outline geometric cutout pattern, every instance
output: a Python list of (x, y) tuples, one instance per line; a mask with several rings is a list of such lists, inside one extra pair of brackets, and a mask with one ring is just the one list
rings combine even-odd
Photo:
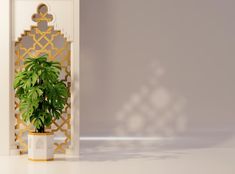
[[(49, 60), (54, 60), (60, 62), (61, 66), (61, 73), (60, 77), (66, 84), (69, 88), (70, 92), (71, 84), (71, 46), (71, 42), (62, 34), (60, 30), (55, 30), (54, 27), (48, 24), (50, 22), (53, 20), (53, 16), (48, 13), (48, 7), (44, 4), (40, 4), (37, 9), (37, 13), (32, 16), (32, 20), (38, 24), (34, 26), (31, 26), (31, 30), (25, 30), (23, 34), (18, 39), (15, 43), (15, 73), (17, 73), (24, 68), (24, 60), (28, 57), (37, 57), (41, 55), (47, 54)], [(51, 126), (46, 129), (53, 132), (55, 137), (54, 146), (54, 153), (65, 153), (66, 148), (68, 147), (71, 141), (71, 122), (70, 124), (71, 116), (71, 94), (69, 97), (62, 114), (61, 119), (57, 120), (53, 120), (53, 122)], [(16, 120), (15, 129), (15, 140), (17, 147), (21, 153), (27, 153), (28, 149), (27, 136), (29, 131), (32, 130), (32, 125), (28, 125), (23, 122), (21, 118), (21, 114), (19, 110), (19, 99), (15, 96), (15, 116)]]

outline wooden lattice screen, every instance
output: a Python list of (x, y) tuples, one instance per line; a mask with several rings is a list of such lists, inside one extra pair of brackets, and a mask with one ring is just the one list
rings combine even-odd
[[(23, 34), (18, 39), (15, 43), (15, 73), (17, 73), (24, 68), (23, 63), (26, 57), (36, 57), (41, 55), (48, 54), (49, 60), (55, 60), (60, 62), (62, 67), (61, 79), (64, 80), (69, 88), (71, 87), (71, 73), (70, 69), (71, 47), (71, 42), (68, 41), (66, 37), (62, 34), (60, 30), (55, 30), (53, 26), (48, 24), (50, 22), (53, 20), (53, 16), (48, 13), (48, 7), (44, 4), (40, 4), (37, 9), (37, 13), (32, 16), (32, 20), (38, 24), (33, 27), (32, 25), (30, 30), (25, 30)], [(53, 120), (53, 125), (49, 128), (54, 132), (55, 138), (55, 153), (64, 153), (66, 149), (70, 143), (71, 139), (71, 130), (70, 117), (71, 119), (70, 111), (71, 107), (70, 98), (69, 98), (62, 115), (62, 120)], [(21, 119), (21, 115), (19, 111), (19, 101), (15, 96), (15, 116), (16, 120), (15, 131), (15, 139), (17, 146), (20, 150), (21, 153), (26, 153), (28, 149), (27, 148), (27, 136), (28, 132), (32, 127), (25, 124)]]

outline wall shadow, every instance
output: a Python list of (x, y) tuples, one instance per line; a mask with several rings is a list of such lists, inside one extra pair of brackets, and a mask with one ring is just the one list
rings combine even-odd
[[(171, 1), (171, 5), (166, 1), (152, 1), (148, 3), (141, 0), (117, 0), (81, 0), (81, 102), (81, 136), (89, 137), (112, 137), (119, 136), (172, 138), (172, 141), (161, 142), (166, 149), (192, 149), (216, 147), (233, 139), (235, 134), (234, 123), (235, 104), (234, 90), (235, 84), (233, 78), (235, 61), (233, 47), (234, 43), (233, 30), (233, 23), (226, 23), (227, 19), (232, 18), (229, 14), (234, 13), (231, 7), (235, 4), (226, 5), (219, 1), (214, 2), (210, 1)], [(95, 153), (92, 148), (96, 149), (97, 145), (81, 145), (81, 152), (89, 156)], [(217, 13), (222, 7), (232, 13)], [(147, 147), (158, 152), (162, 147), (158, 145), (154, 148)], [(100, 144), (100, 153), (106, 147)], [(133, 142), (133, 149), (139, 143)], [(110, 160), (115, 157), (111, 154)], [(141, 146), (135, 150), (141, 150)]]

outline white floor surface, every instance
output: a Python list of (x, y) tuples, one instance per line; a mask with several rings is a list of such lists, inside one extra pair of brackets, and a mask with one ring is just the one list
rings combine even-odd
[(0, 174), (235, 174), (235, 150), (233, 143), (229, 143), (221, 145), (213, 145), (213, 147), (203, 144), (195, 146), (196, 143), (191, 143), (191, 147), (186, 143), (184, 144), (171, 146), (170, 143), (162, 143), (150, 141), (130, 141), (132, 142), (124, 141), (120, 142), (110, 141), (83, 141), (81, 144), (81, 151), (80, 160), (76, 157), (66, 157), (62, 155), (56, 155), (55, 161), (47, 162), (36, 162), (28, 161), (26, 155), (20, 156), (1, 156), (0, 159), (1, 169)]

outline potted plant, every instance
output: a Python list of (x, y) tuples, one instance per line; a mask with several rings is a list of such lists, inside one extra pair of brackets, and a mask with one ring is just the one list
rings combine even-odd
[(44, 55), (36, 58), (27, 58), (24, 63), (24, 69), (17, 74), (14, 81), (14, 87), (16, 94), (20, 101), (20, 107), (21, 117), (24, 122), (28, 124), (32, 124), (35, 129), (33, 132), (29, 132), (28, 139), (28, 158), (31, 160), (53, 160), (53, 132), (46, 132), (46, 127), (49, 127), (52, 123), (52, 119), (60, 119), (62, 112), (67, 101), (68, 95), (68, 88), (64, 82), (59, 79), (61, 67), (59, 62), (51, 61), (47, 60), (48, 55)]

